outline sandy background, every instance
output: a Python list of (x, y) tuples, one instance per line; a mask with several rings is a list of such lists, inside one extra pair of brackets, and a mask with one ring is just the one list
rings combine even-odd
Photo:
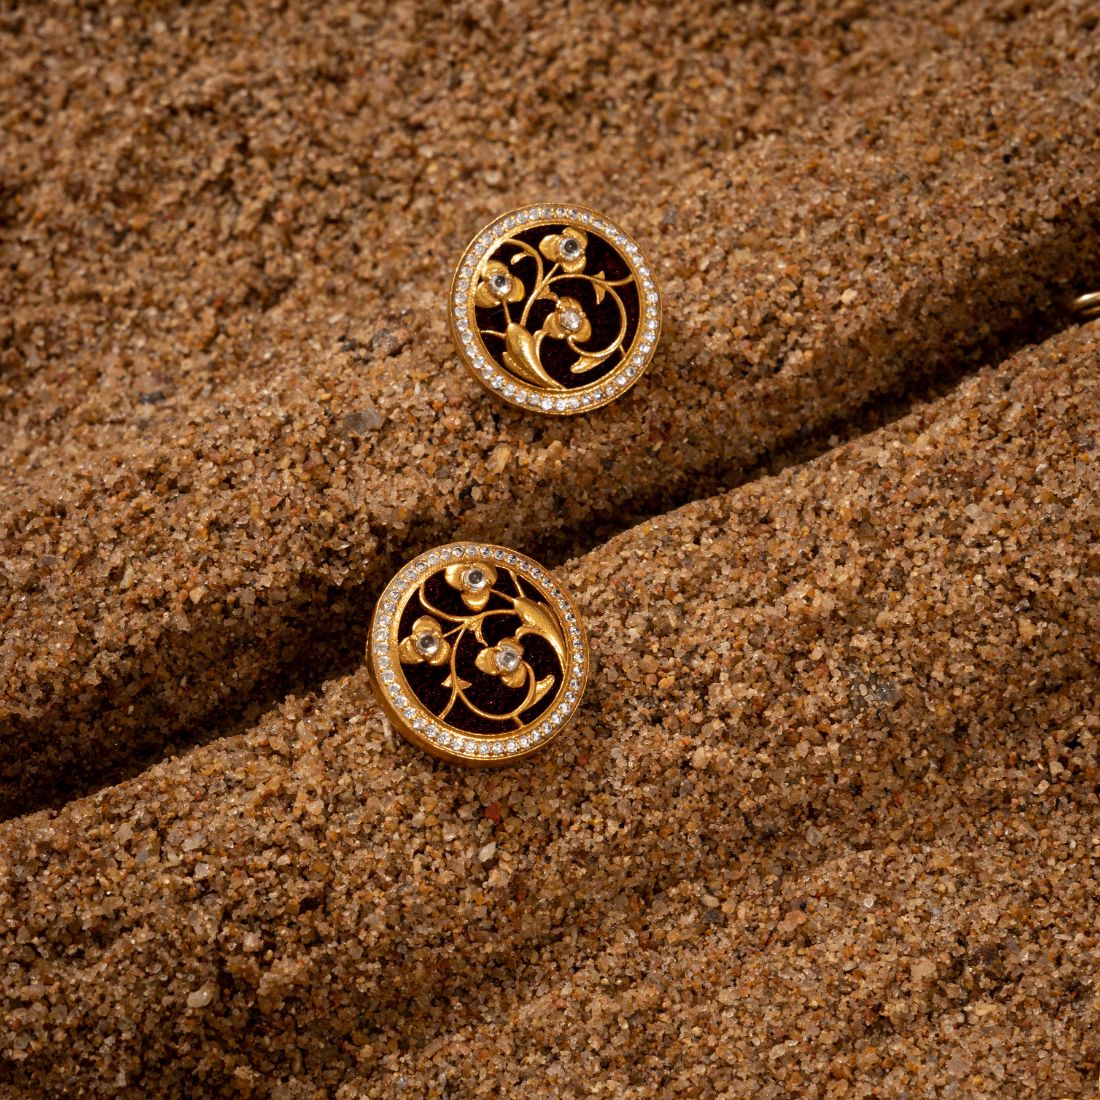
[[(543, 1097), (1095, 1097), (1100, 1066), (1100, 549), (1100, 326), (1075, 324), (1065, 300), (1100, 281), (1100, 25), (1092, 3), (546, 5), (503, 4), (7, 7), (0, 15), (0, 1067), (0, 1096)], [(597, 675), (575, 727), (531, 765), (491, 775), (448, 769), (386, 735), (361, 655), (374, 598), (398, 563), (438, 541), (504, 541), (555, 567), (586, 608)], [(665, 334), (650, 372), (629, 394), (599, 413), (558, 422), (506, 408), (456, 364), (444, 313), (452, 265), (471, 234), (500, 209), (546, 197), (588, 203), (623, 224), (651, 255), (665, 291)]]

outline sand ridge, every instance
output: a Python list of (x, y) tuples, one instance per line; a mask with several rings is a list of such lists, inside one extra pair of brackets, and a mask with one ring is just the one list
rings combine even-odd
[[(565, 19), (540, 5), (204, 9), (16, 10), (0, 20), (0, 256), (0, 802), (0, 1094), (137, 1096), (1079, 1096), (1096, 1089), (1097, 1051), (1097, 325), (1074, 326), (1063, 303), (1099, 270), (1096, 21), (1087, 4), (958, 4), (949, 8), (585, 5)], [(442, 768), (391, 736), (371, 698), (361, 657), (372, 600), (399, 561), (435, 543), (465, 537), (506, 542), (556, 566), (586, 607), (598, 672), (577, 725), (536, 764), (489, 777)], [(665, 294), (665, 337), (637, 389), (597, 415), (554, 423), (495, 404), (455, 363), (444, 315), (451, 266), (474, 228), (510, 204), (555, 196), (607, 209), (651, 254)]]

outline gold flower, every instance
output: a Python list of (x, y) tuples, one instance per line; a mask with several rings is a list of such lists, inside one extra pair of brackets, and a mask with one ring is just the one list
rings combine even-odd
[(554, 311), (543, 324), (543, 333), (552, 338), (562, 340), (572, 339), (578, 342), (582, 342), (590, 337), (592, 330), (591, 325), (578, 301), (570, 297), (559, 297)]
[(566, 227), (561, 234), (548, 235), (540, 241), (539, 248), (544, 257), (559, 264), (566, 273), (575, 274), (583, 270), (586, 262), (587, 235), (585, 231), (572, 227)]
[(401, 663), (413, 664), (426, 662), (434, 666), (444, 665), (450, 658), (450, 644), (443, 636), (442, 627), (432, 616), (422, 616), (413, 623), (411, 634), (401, 641), (398, 649)]
[(475, 659), (475, 666), (487, 674), (498, 676), (505, 685), (512, 688), (521, 688), (525, 682), (530, 668), (523, 659), (523, 645), (516, 637), (509, 637), (500, 641), (497, 645), (480, 650)]
[(459, 591), (466, 606), (475, 611), (481, 611), (488, 602), (492, 587), (498, 577), (494, 567), (488, 564), (474, 563), (462, 564), (450, 564), (445, 571), (446, 582)]
[(505, 264), (495, 259), (486, 263), (475, 293), (475, 301), (478, 306), (488, 308), (499, 305), (503, 302), (517, 302), (523, 299), (525, 291), (521, 280), (509, 272)]

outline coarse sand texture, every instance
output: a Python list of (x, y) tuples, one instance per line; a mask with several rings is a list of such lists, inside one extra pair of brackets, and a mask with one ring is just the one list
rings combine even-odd
[[(1095, 3), (541, 3), (148, 5), (14, 4), (0, 18), (0, 1100), (60, 1097), (457, 1098), (1097, 1098), (1100, 1080), (1100, 322), (1078, 323), (1065, 302), (1100, 285), (1100, 28)], [(440, 543), (502, 543), (551, 568), (582, 613), (592, 653), (587, 691), (574, 723), (536, 757), (494, 773), (443, 765), (393, 734), (370, 689), (364, 653), (375, 600), (402, 563)], [(584, 204), (630, 230), (661, 285), (662, 335), (646, 374), (604, 409), (558, 418), (508, 406), (459, 364), (447, 312), (451, 275), (471, 235), (501, 212), (542, 200)]]

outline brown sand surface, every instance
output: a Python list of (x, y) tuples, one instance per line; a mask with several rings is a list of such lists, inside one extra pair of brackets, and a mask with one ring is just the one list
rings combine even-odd
[[(1100, 709), (1100, 325), (1074, 326), (1063, 302), (1100, 274), (1100, 23), (1088, 4), (555, 5), (457, 5), (15, 8), (0, 15), (0, 791), (0, 1096), (1095, 1096), (1100, 1065)], [(360, 654), (373, 598), (400, 559), (457, 536), (504, 541), (555, 565), (586, 608), (598, 672), (576, 726), (535, 763), (492, 775), (445, 768), (392, 739), (370, 695)], [(446, 333), (445, 296), (453, 261), (480, 223), (511, 204), (555, 196), (605, 209), (651, 252), (666, 295), (666, 334), (650, 372), (630, 394), (596, 415), (552, 422), (503, 407), (459, 370)]]

